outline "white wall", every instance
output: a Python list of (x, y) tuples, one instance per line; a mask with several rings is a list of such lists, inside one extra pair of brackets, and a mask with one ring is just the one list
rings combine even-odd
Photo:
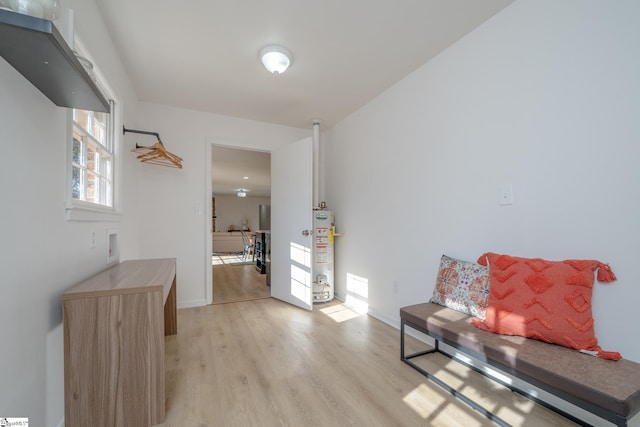
[[(352, 273), (369, 279), (369, 302), (372, 314), (397, 325), (399, 307), (425, 301), (431, 296), (441, 254), (473, 260), (486, 251), (552, 259), (595, 259), (610, 263), (619, 280), (613, 284), (595, 284), (593, 306), (597, 338), (604, 349), (620, 351), (624, 357), (640, 362), (640, 342), (629, 334), (640, 298), (636, 274), (640, 219), (640, 142), (640, 57), (638, 53), (640, 3), (633, 0), (612, 2), (604, 0), (519, 0), (323, 135), (326, 168), (326, 199), (344, 236), (337, 239), (336, 281), (338, 295), (346, 295), (345, 274)], [(497, 188), (503, 184), (513, 184), (515, 203), (510, 206), (497, 206)]]
[[(337, 239), (337, 291), (344, 296), (347, 271), (369, 279), (371, 312), (388, 321), (397, 322), (398, 307), (429, 298), (441, 253), (472, 260), (487, 250), (554, 259), (593, 258), (609, 262), (620, 280), (612, 285), (595, 285), (594, 311), (598, 336), (604, 349), (621, 351), (626, 357), (640, 362), (640, 344), (627, 336), (640, 290), (635, 283), (635, 243), (640, 237), (639, 171), (636, 162), (640, 155), (638, 114), (640, 62), (635, 47), (640, 31), (635, 22), (640, 6), (636, 1), (520, 0), (324, 135), (326, 172), (325, 195), (344, 237)], [(6, 161), (0, 171), (3, 195), (0, 217), (0, 261), (3, 320), (0, 329), (3, 350), (0, 356), (0, 415), (29, 417), (33, 425), (55, 426), (62, 418), (61, 293), (105, 267), (106, 228), (118, 227), (122, 259), (164, 257), (178, 258), (178, 297), (181, 307), (205, 302), (205, 231), (209, 218), (206, 189), (206, 146), (212, 143), (267, 151), (310, 135), (312, 130), (291, 128), (149, 104), (135, 105), (135, 95), (92, 1), (65, 0), (61, 6), (74, 8), (78, 34), (122, 101), (126, 126), (160, 132), (167, 148), (185, 158), (183, 171), (138, 163), (129, 151), (139, 138), (127, 135), (123, 152), (122, 222), (116, 224), (67, 222), (64, 217), (67, 130), (67, 110), (56, 106), (0, 58), (0, 141)], [(502, 183), (515, 185), (515, 205), (497, 207), (496, 189)], [(97, 248), (88, 249), (90, 232), (97, 231)]]
[(249, 229), (253, 231), (259, 230), (259, 205), (270, 205), (270, 198), (266, 197), (251, 197), (249, 196), (242, 198), (236, 196), (222, 195), (214, 195), (216, 200), (216, 231), (227, 231), (230, 225), (234, 226), (235, 230), (240, 230), (242, 225), (242, 220), (247, 220)]
[[(206, 148), (212, 144), (267, 151), (310, 135), (311, 129), (298, 129), (148, 103), (139, 103), (140, 129), (159, 132), (166, 149), (184, 158), (182, 170), (138, 163), (132, 166), (137, 190), (139, 253), (140, 258), (177, 257), (177, 297), (179, 308), (206, 304), (206, 290), (212, 288), (205, 275), (212, 270), (206, 258), (206, 241), (212, 238), (207, 234), (211, 226), (210, 206), (211, 202), (210, 189), (208, 194), (205, 186), (211, 179), (206, 170), (211, 161)], [(127, 145), (134, 147), (136, 140), (143, 145), (151, 141), (133, 136), (127, 138)]]
[[(28, 417), (32, 426), (56, 426), (63, 417), (63, 376), (61, 295), (67, 289), (106, 268), (106, 228), (119, 227), (121, 243), (126, 253), (130, 247), (125, 225), (100, 222), (70, 222), (65, 220), (65, 190), (67, 171), (66, 147), (70, 140), (67, 130), (68, 110), (56, 106), (4, 60), (0, 58), (0, 140), (3, 162), (0, 172), (2, 195), (0, 214), (0, 287), (3, 319), (0, 323), (0, 377), (3, 385), (0, 389), (0, 415), (5, 416)], [(126, 111), (125, 116), (131, 119), (136, 98), (92, 1), (67, 0), (62, 2), (62, 9), (72, 7), (75, 11), (76, 30), (98, 67), (104, 72)], [(96, 232), (96, 248), (89, 249), (90, 234)]]

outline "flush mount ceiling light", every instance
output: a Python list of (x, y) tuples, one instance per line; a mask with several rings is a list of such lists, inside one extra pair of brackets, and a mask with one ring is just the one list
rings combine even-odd
[(260, 53), (260, 57), (263, 64), (268, 71), (274, 74), (281, 74), (288, 68), (291, 63), (292, 58), (290, 52), (284, 47), (276, 45), (271, 45), (263, 48)]
[(242, 189), (237, 192), (237, 197), (246, 197), (247, 193), (245, 192), (247, 191)]

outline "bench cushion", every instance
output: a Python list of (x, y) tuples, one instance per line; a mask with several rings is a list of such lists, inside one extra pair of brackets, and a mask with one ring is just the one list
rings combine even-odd
[(479, 360), (498, 363), (510, 371), (511, 369), (568, 394), (622, 416), (629, 418), (640, 410), (640, 364), (623, 359), (616, 361), (605, 360), (564, 347), (518, 336), (500, 335), (478, 329), (471, 324), (472, 317), (448, 308), (431, 303), (423, 303), (401, 308), (400, 313), (401, 319), (407, 322), (463, 347)]

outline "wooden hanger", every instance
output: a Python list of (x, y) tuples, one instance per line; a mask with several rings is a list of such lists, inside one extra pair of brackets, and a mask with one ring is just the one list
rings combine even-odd
[(136, 148), (130, 151), (140, 153), (136, 158), (142, 162), (164, 166), (173, 167), (182, 169), (182, 158), (166, 150), (164, 146), (160, 141), (149, 147), (136, 145)]
[(141, 162), (176, 168), (182, 169), (182, 158), (166, 150), (162, 142), (158, 133), (138, 130), (126, 129), (123, 125), (123, 135), (128, 132), (155, 136), (157, 138), (157, 142), (151, 146), (141, 146), (136, 143), (136, 148), (131, 150), (133, 152), (140, 153), (137, 157)]

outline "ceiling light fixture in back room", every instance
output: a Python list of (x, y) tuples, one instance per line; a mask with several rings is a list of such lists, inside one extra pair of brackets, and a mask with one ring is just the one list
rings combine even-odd
[(246, 190), (242, 189), (240, 189), (237, 193), (237, 197), (246, 197), (247, 193)]
[(291, 53), (284, 47), (276, 45), (270, 45), (263, 48), (260, 52), (260, 57), (263, 64), (268, 71), (274, 74), (280, 74), (287, 70), (292, 61)]

